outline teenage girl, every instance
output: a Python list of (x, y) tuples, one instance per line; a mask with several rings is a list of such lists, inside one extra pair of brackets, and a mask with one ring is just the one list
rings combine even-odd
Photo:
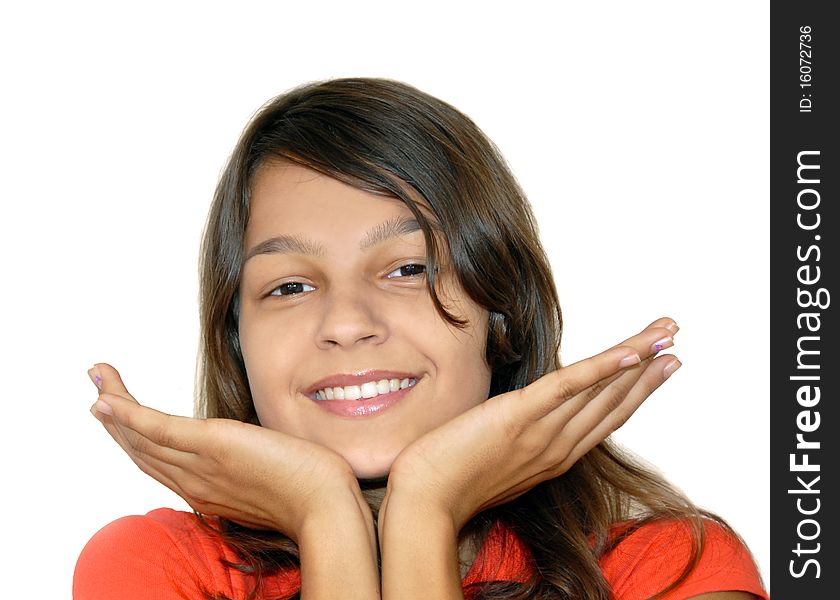
[(160, 598), (530, 599), (767, 598), (748, 550), (723, 521), (700, 510), (655, 473), (622, 452), (607, 439), (681, 365), (677, 357), (660, 352), (672, 345), (679, 326), (670, 318), (659, 318), (639, 333), (593, 357), (561, 368), (558, 359), (562, 320), (552, 277), (527, 200), (495, 147), (471, 120), (447, 104), (400, 82), (376, 79), (339, 79), (302, 86), (265, 104), (243, 133), (221, 177), (206, 228), (201, 257), (201, 309), (200, 418), (173, 417), (140, 405), (128, 392), (115, 369), (103, 363), (89, 371), (100, 394), (91, 412), (142, 470), (186, 499), (195, 514), (162, 509), (113, 522), (94, 536), (79, 558), (73, 586), (76, 600)]

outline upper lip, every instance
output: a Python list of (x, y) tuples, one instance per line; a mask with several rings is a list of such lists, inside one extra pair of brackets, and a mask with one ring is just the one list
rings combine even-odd
[(316, 382), (310, 386), (305, 391), (306, 394), (313, 394), (318, 391), (326, 388), (351, 386), (356, 385), (360, 386), (365, 383), (373, 381), (379, 381), (383, 379), (416, 379), (418, 375), (405, 371), (369, 369), (350, 373), (343, 373), (331, 375)]

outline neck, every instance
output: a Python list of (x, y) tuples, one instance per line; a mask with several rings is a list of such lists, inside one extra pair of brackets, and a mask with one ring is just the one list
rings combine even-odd
[(387, 485), (387, 476), (381, 478), (369, 480), (360, 479), (359, 484), (364, 498), (373, 513), (374, 522), (377, 521), (379, 510), (385, 494)]
[[(378, 516), (381, 505), (386, 492), (387, 482), (387, 476), (374, 480), (359, 480), (360, 489), (365, 500), (371, 509), (375, 526), (378, 526)], [(477, 554), (477, 548), (470, 542), (460, 542), (458, 550), (459, 558), (460, 572), (461, 578), (465, 577)]]

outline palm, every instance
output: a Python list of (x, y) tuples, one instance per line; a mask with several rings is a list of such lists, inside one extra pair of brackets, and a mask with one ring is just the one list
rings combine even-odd
[(462, 527), (471, 516), (483, 510), (511, 500), (543, 481), (562, 475), (582, 456), (616, 430), (667, 377), (678, 361), (671, 355), (656, 356), (659, 350), (670, 343), (671, 330), (664, 327), (671, 321), (662, 319), (653, 323), (641, 333), (598, 355), (548, 374), (524, 388), (494, 397), (423, 436), (404, 449), (392, 466), (386, 499), (390, 502), (396, 496), (430, 510), (447, 513), (457, 527)]
[(224, 517), (252, 526), (275, 529), (295, 538), (308, 517), (316, 511), (334, 510), (341, 500), (353, 509), (363, 502), (352, 468), (340, 455), (318, 444), (265, 428), (228, 419), (197, 419), (168, 415), (140, 405), (127, 391), (113, 368), (103, 364), (97, 367), (103, 373), (101, 386), (111, 414), (95, 413), (111, 435), (142, 470), (184, 498), (191, 507), (200, 512)]

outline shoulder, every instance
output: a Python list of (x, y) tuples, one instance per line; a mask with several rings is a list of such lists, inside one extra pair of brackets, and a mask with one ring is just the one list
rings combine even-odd
[(75, 569), (73, 587), (73, 597), (78, 600), (88, 600), (102, 598), (168, 598), (201, 597), (201, 589), (215, 588), (217, 579), (228, 577), (220, 559), (225, 559), (225, 547), (217, 536), (200, 524), (195, 514), (167, 509), (158, 509), (147, 514), (123, 517), (107, 525), (95, 534), (82, 550)]
[[(662, 520), (645, 524), (622, 540), (615, 548), (600, 560), (605, 577), (618, 597), (630, 599), (647, 598), (661, 590), (677, 579), (690, 559), (692, 548), (692, 529), (686, 521)], [(710, 520), (703, 520), (703, 547), (698, 563), (683, 583), (663, 599), (689, 598), (703, 594), (728, 591), (746, 592), (760, 598), (767, 598), (751, 554), (738, 536), (720, 524)], [(627, 525), (618, 525), (614, 531), (618, 534)]]

